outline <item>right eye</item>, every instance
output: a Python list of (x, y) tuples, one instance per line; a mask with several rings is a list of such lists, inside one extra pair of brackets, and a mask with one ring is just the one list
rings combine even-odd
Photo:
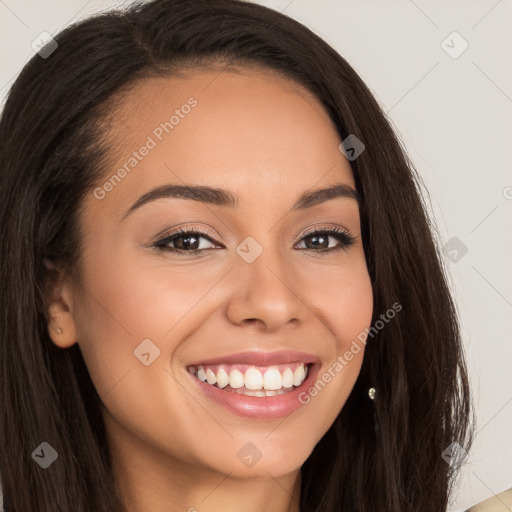
[[(169, 251), (180, 254), (196, 255), (199, 253), (212, 248), (213, 247), (205, 247), (203, 242), (202, 244), (200, 239), (208, 240), (211, 244), (215, 245), (215, 243), (207, 233), (196, 229), (194, 230), (189, 230), (181, 228), (177, 231), (166, 235), (154, 243), (153, 247), (163, 250)], [(169, 245), (174, 244), (174, 247)]]

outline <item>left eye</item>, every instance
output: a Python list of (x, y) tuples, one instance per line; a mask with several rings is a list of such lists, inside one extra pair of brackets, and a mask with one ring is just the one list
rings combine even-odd
[[(306, 245), (305, 249), (320, 252), (327, 252), (342, 249), (346, 249), (354, 243), (354, 239), (347, 231), (334, 228), (330, 229), (317, 230), (307, 234), (302, 238), (300, 243), (305, 243)], [(333, 246), (330, 245), (329, 240), (337, 240), (337, 244)]]

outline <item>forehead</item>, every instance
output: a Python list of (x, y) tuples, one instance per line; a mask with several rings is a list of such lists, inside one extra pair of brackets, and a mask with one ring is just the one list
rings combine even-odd
[[(333, 123), (320, 101), (302, 86), (271, 71), (257, 69), (219, 70), (186, 72), (179, 77), (162, 77), (146, 79), (137, 83), (125, 94), (112, 113), (108, 138), (113, 163), (105, 180), (121, 168), (125, 169), (122, 179), (109, 194), (109, 203), (125, 203), (152, 187), (168, 183), (213, 185), (234, 190), (237, 195), (248, 200), (286, 190), (292, 198), (317, 185), (335, 181), (354, 186), (350, 165), (338, 148), (341, 141)], [(287, 194), (279, 194), (279, 198), (286, 199)]]

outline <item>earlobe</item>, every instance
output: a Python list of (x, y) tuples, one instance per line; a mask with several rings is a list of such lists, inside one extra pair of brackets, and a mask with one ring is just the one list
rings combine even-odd
[(75, 324), (72, 312), (72, 296), (69, 287), (69, 282), (63, 282), (62, 273), (58, 271), (52, 263), (45, 261), (50, 274), (54, 274), (49, 279), (46, 290), (46, 299), (48, 310), (48, 333), (54, 344), (61, 348), (68, 348), (77, 342), (77, 338)]
[(53, 303), (49, 308), (50, 318), (48, 329), (49, 335), (55, 345), (61, 348), (68, 348), (78, 341), (77, 340), (75, 325), (69, 308), (64, 310), (64, 304)]

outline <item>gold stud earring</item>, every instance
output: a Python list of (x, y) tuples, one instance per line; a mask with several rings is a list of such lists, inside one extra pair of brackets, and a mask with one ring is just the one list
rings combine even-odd
[(376, 395), (376, 389), (374, 387), (370, 387), (368, 391), (368, 395), (371, 400), (374, 400)]

